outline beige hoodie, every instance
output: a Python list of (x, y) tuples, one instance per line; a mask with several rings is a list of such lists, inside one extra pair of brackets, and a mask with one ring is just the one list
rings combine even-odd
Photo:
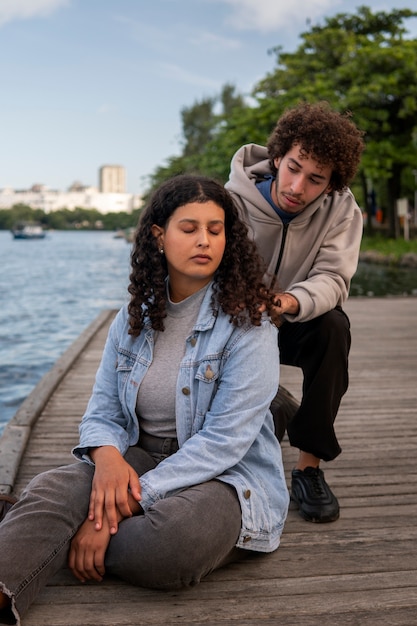
[(357, 268), (363, 225), (362, 213), (349, 189), (342, 193), (323, 194), (315, 201), (309, 205), (286, 226), (271, 206), (257, 189), (256, 182), (271, 174), (267, 148), (254, 144), (248, 144), (238, 150), (232, 159), (230, 179), (225, 186), (232, 194), (256, 244), (268, 267), (265, 278), (269, 284), (275, 284), (276, 290), (290, 293), (299, 300), (300, 308), (298, 315), (284, 315), (288, 321), (308, 321), (344, 303), (348, 296), (351, 279)]

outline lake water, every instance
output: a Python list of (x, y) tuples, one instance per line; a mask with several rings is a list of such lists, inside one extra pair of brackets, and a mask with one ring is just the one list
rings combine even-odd
[(14, 240), (9, 232), (0, 230), (0, 433), (28, 394), (64, 351), (103, 309), (118, 308), (128, 299), (127, 288), (128, 283), (130, 246), (122, 239), (115, 239), (112, 232), (52, 232), (43, 240)]
[[(13, 240), (9, 232), (0, 230), (0, 433), (30, 392), (66, 349), (103, 309), (117, 309), (128, 300), (127, 287), (128, 283), (130, 246), (122, 239), (116, 239), (110, 232), (52, 232), (43, 240), (25, 241)], [(400, 270), (383, 266), (360, 264), (351, 289), (352, 296), (408, 295), (417, 295), (417, 270)]]
[(417, 296), (417, 269), (411, 268), (401, 268), (393, 266), (379, 265), (361, 262), (351, 284), (350, 297), (359, 296), (391, 296), (406, 295)]

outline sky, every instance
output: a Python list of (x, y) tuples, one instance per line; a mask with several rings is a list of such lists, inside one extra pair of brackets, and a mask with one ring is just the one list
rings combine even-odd
[[(355, 13), (358, 6), (365, 5), (376, 11), (391, 11), (395, 8), (415, 8), (415, 0), (304, 0), (300, 2), (293, 0), (0, 0), (0, 188), (27, 189), (38, 183), (63, 192), (76, 181), (88, 186), (98, 186), (98, 169), (105, 164), (123, 165), (126, 170), (127, 192), (139, 194), (146, 190), (148, 176), (169, 158), (181, 153), (181, 110), (207, 97), (217, 97), (226, 83), (235, 85), (237, 93), (248, 95), (256, 83), (275, 67), (275, 56), (268, 51), (279, 45), (286, 52), (293, 52), (301, 43), (300, 34), (338, 13)], [(417, 19), (405, 21), (411, 36), (417, 37)]]

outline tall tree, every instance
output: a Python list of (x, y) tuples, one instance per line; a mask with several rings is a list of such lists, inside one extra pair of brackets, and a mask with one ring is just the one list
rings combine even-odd
[(215, 99), (209, 98), (205, 98), (200, 101), (196, 102), (189, 108), (185, 107), (181, 110), (182, 126), (184, 141), (183, 155), (186, 157), (194, 156), (200, 153), (201, 147), (207, 144), (211, 140), (213, 129), (216, 124), (216, 116), (214, 112)]
[(379, 207), (387, 209), (389, 220), (389, 235), (396, 236), (395, 200), (406, 195), (413, 200), (414, 180), (413, 171), (417, 170), (417, 39), (410, 38), (404, 26), (406, 20), (417, 16), (417, 12), (407, 9), (373, 13), (367, 6), (360, 6), (355, 14), (339, 14), (301, 34), (299, 47), (292, 53), (285, 52), (278, 46), (270, 52), (276, 55), (276, 68), (255, 86), (250, 104), (229, 85), (225, 86), (218, 98), (207, 98), (181, 111), (184, 137), (182, 156), (169, 159), (167, 166), (159, 168), (151, 181), (151, 188), (173, 173), (198, 172), (215, 177), (224, 183), (227, 179), (232, 155), (240, 145), (251, 142), (265, 144), (277, 120), (284, 110), (302, 100), (310, 101), (327, 100), (337, 111), (352, 111), (353, 119), (366, 133), (365, 140), (367, 145), (358, 178), (353, 184), (354, 190), (362, 199), (362, 205), (369, 212), (368, 200), (370, 191), (375, 191)]
[(351, 110), (355, 121), (366, 133), (367, 148), (362, 161), (362, 180), (378, 192), (379, 202), (385, 200), (389, 214), (390, 235), (395, 236), (395, 200), (411, 190), (404, 189), (405, 170), (415, 169), (417, 162), (417, 40), (407, 38), (403, 23), (406, 19), (417, 16), (416, 12), (407, 9), (373, 13), (369, 8), (361, 6), (355, 15), (340, 14), (327, 19), (324, 26), (314, 26), (311, 31), (301, 34), (302, 43), (294, 54), (285, 53), (276, 48), (277, 68), (256, 86), (254, 93), (261, 108), (270, 106), (271, 100), (287, 106), (301, 99), (309, 101), (324, 99), (330, 102), (337, 110)]
[(154, 189), (167, 179), (173, 176), (184, 173), (205, 174), (223, 180), (218, 171), (219, 158), (217, 154), (213, 162), (206, 155), (207, 149), (215, 139), (218, 133), (232, 116), (233, 112), (237, 109), (241, 111), (244, 107), (244, 98), (236, 92), (235, 86), (228, 83), (223, 86), (219, 96), (211, 98), (205, 98), (196, 102), (190, 107), (185, 107), (181, 110), (182, 130), (182, 155), (168, 158), (166, 164), (158, 167), (148, 178), (148, 188), (143, 197), (145, 204)]

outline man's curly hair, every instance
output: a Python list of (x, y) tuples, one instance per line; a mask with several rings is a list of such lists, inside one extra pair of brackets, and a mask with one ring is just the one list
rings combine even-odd
[(272, 173), (276, 176), (277, 170), (273, 162), (275, 158), (283, 158), (294, 145), (299, 145), (303, 153), (311, 157), (323, 166), (331, 166), (332, 172), (330, 183), (333, 191), (343, 191), (349, 184), (356, 174), (365, 145), (363, 139), (364, 132), (358, 129), (352, 121), (350, 113), (341, 114), (331, 109), (327, 102), (320, 102), (313, 104), (303, 102), (295, 107), (287, 110), (280, 118), (269, 139), (267, 145)]
[(262, 281), (265, 269), (254, 244), (248, 237), (248, 229), (240, 219), (232, 197), (222, 185), (212, 179), (200, 176), (180, 175), (168, 180), (156, 190), (142, 214), (135, 234), (131, 257), (130, 283), (128, 289), (131, 297), (128, 307), (129, 315), (130, 335), (138, 336), (145, 324), (145, 319), (149, 318), (152, 328), (160, 331), (164, 330), (163, 320), (166, 316), (166, 305), (167, 301), (166, 280), (168, 273), (165, 256), (159, 252), (157, 240), (152, 231), (153, 224), (166, 228), (170, 218), (177, 208), (190, 203), (199, 203), (203, 206), (210, 200), (225, 210), (225, 235), (226, 241), (224, 254), (220, 264), (214, 275), (214, 291), (211, 304), (215, 312), (219, 305), (226, 314), (230, 314), (230, 321), (236, 325), (249, 321), (255, 325), (260, 325), (261, 319), (260, 305), (264, 304), (268, 310), (272, 295)]

